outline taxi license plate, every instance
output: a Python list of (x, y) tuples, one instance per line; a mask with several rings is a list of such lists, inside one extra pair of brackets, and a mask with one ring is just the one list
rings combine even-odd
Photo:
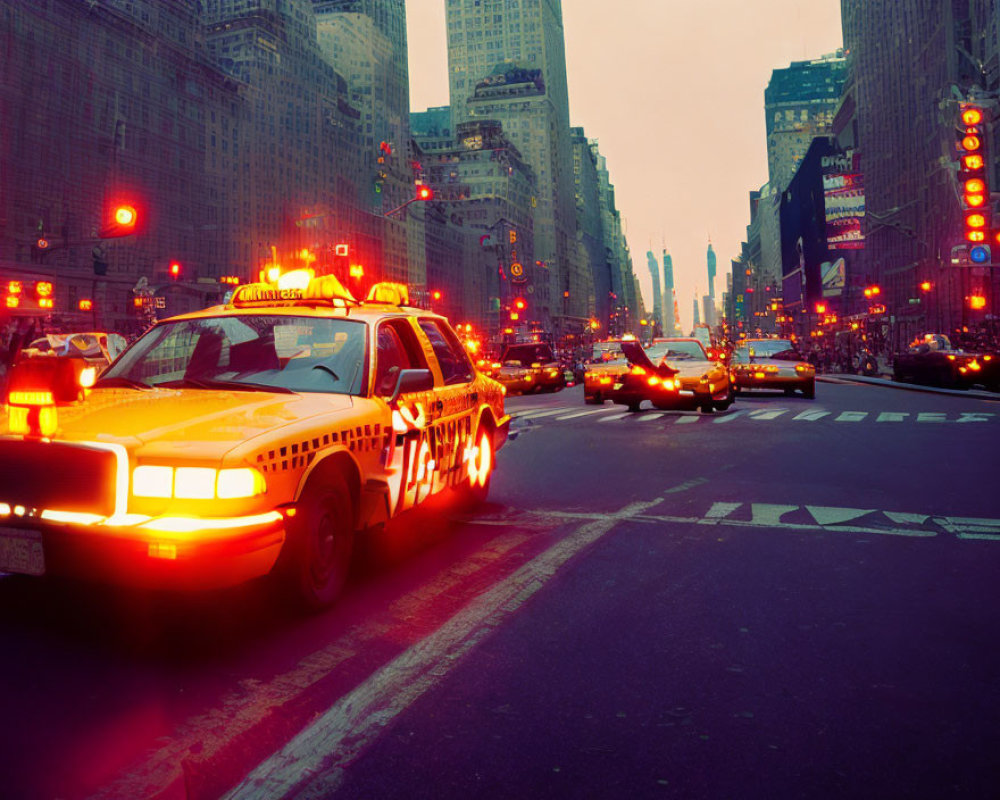
[(8, 528), (0, 527), (0, 572), (40, 575), (44, 574), (45, 567), (41, 532), (36, 530)]

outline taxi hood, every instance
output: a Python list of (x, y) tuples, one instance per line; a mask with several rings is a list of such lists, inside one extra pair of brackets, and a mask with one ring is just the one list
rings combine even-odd
[(128, 389), (95, 389), (84, 402), (59, 408), (59, 426), (55, 438), (80, 441), (93, 440), (130, 442), (155, 448), (188, 452), (199, 451), (220, 455), (239, 444), (261, 435), (313, 416), (346, 410), (352, 407), (352, 396), (318, 393), (298, 394), (180, 389), (132, 390)]

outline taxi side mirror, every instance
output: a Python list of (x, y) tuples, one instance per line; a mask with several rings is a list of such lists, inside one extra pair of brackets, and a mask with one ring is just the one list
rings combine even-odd
[(433, 375), (429, 369), (403, 369), (399, 373), (396, 385), (388, 401), (391, 404), (395, 402), (401, 394), (416, 392), (430, 391), (434, 386)]

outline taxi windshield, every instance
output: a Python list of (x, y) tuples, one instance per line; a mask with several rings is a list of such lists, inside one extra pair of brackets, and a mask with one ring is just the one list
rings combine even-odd
[(350, 320), (282, 315), (249, 314), (180, 320), (159, 324), (141, 338), (102, 376), (97, 386), (143, 385), (152, 387), (218, 389), (256, 391), (323, 392), (358, 395), (363, 390), (367, 360), (366, 323)]
[(675, 342), (659, 342), (655, 343), (647, 349), (647, 354), (651, 361), (665, 358), (669, 361), (678, 360), (697, 360), (701, 361), (708, 360), (705, 352), (699, 342), (691, 341), (677, 341)]

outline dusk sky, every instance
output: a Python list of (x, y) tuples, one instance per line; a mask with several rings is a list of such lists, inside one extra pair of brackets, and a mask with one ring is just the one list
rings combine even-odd
[[(686, 332), (691, 326), (692, 297), (707, 293), (706, 252), (710, 236), (718, 258), (717, 296), (721, 297), (732, 258), (738, 254), (749, 218), (748, 192), (767, 182), (763, 95), (772, 69), (831, 53), (843, 44), (838, 0), (617, 0), (563, 0), (571, 125), (583, 127), (588, 138), (597, 139), (608, 164), (633, 261), (648, 310), (652, 309), (651, 281), (645, 262), (650, 245), (659, 258), (664, 243), (672, 255), (682, 324)], [(445, 0), (407, 0), (411, 108), (415, 111), (448, 104)]]

